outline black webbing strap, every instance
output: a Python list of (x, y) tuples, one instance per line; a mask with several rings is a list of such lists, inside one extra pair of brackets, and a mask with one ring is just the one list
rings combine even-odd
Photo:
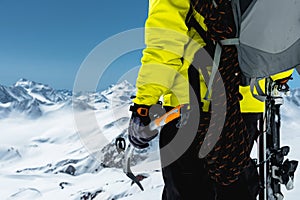
[(214, 56), (215, 46), (213, 42), (206, 36), (206, 32), (197, 21), (193, 15), (192, 14), (191, 8), (190, 10), (187, 17), (186, 24), (189, 29), (193, 27), (201, 37), (204, 41), (207, 44), (204, 47), (204, 48), (208, 53), (211, 57), (212, 59)]
[[(199, 69), (200, 69), (206, 83), (208, 83), (209, 79), (209, 75), (206, 66), (202, 67), (201, 68), (202, 65), (197, 62), (197, 53), (199, 53), (199, 51), (195, 53), (193, 65), (192, 63), (188, 70), (189, 83), (194, 91), (197, 98), (197, 103), (194, 99), (190, 99), (192, 104), (198, 103), (201, 111), (202, 109), (203, 103), (201, 102), (200, 81), (200, 76)], [(215, 49), (215, 46), (211, 40), (210, 41), (206, 35), (206, 32), (197, 21), (193, 15), (193, 9), (192, 4), (187, 15), (186, 20), (186, 24), (189, 29), (194, 28), (203, 40), (204, 41), (206, 45), (203, 47), (209, 55), (213, 58)], [(193, 96), (191, 93), (193, 91), (190, 91), (191, 96)]]
[[(201, 101), (200, 86), (200, 76), (198, 68), (196, 68), (191, 64), (188, 70), (189, 83), (191, 87), (190, 90), (190, 104), (193, 105), (199, 105), (199, 109), (202, 110), (203, 104)], [(196, 99), (193, 98), (194, 96), (195, 93)]]

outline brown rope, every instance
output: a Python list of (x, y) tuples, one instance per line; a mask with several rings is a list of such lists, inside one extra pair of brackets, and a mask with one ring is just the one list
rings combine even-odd
[[(210, 177), (218, 183), (224, 185), (228, 185), (236, 181), (238, 177), (246, 166), (248, 165), (250, 158), (249, 134), (247, 134), (246, 126), (244, 122), (240, 111), (239, 100), (240, 70), (237, 55), (237, 51), (235, 46), (223, 46), (220, 63), (218, 69), (221, 77), (215, 77), (214, 84), (212, 90), (212, 107), (225, 106), (221, 100), (224, 99), (224, 95), (226, 95), (226, 113), (222, 113), (212, 110), (212, 117), (217, 121), (225, 118), (224, 126), (220, 127), (215, 127), (215, 130), (222, 131), (217, 143), (206, 157)], [(230, 1), (226, 0), (214, 0), (218, 6), (215, 8), (211, 0), (192, 0), (193, 6), (205, 19), (205, 23), (208, 29), (206, 34), (208, 38), (216, 42), (226, 39), (235, 37), (236, 31)], [(201, 120), (199, 128), (199, 133), (209, 139), (211, 135), (206, 135), (208, 127), (217, 126), (219, 124), (209, 124), (211, 120)], [(223, 93), (217, 85), (224, 84), (226, 94)], [(200, 144), (201, 146), (204, 140)]]

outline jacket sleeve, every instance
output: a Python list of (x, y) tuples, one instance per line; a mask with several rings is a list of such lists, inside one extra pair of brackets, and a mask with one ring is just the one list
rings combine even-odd
[(141, 61), (142, 64), (138, 76), (136, 83), (137, 90), (136, 97), (134, 100), (135, 103), (140, 104), (151, 105), (156, 103), (162, 95), (168, 93), (173, 84), (174, 79), (183, 66), (182, 58), (184, 53), (185, 46), (189, 40), (188, 33), (188, 29), (185, 23), (185, 20), (190, 8), (190, 2), (186, 0), (149, 0), (149, 11), (145, 26), (145, 41), (146, 47), (143, 51), (143, 55)]

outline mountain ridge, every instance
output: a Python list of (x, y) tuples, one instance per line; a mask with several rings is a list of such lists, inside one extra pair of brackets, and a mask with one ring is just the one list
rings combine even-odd
[(93, 110), (100, 109), (106, 109), (112, 106), (119, 106), (130, 101), (130, 97), (134, 92), (134, 88), (130, 83), (126, 81), (110, 86), (105, 91), (86, 92), (82, 92), (75, 94), (69, 90), (57, 90), (46, 84), (40, 83), (23, 78), (22, 78), (11, 86), (0, 85), (0, 118), (8, 117), (11, 114), (21, 114), (24, 116), (31, 118), (38, 118), (49, 111), (55, 111), (54, 107), (58, 108), (73, 108), (81, 110), (85, 110), (89, 109)]

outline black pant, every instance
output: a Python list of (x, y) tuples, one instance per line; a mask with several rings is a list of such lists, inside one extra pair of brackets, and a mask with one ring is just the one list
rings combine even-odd
[[(237, 181), (228, 186), (221, 186), (211, 180), (208, 175), (208, 170), (206, 166), (206, 159), (199, 159), (198, 155), (199, 149), (199, 138), (197, 134), (189, 147), (183, 154), (173, 162), (167, 166), (163, 166), (162, 171), (163, 179), (165, 184), (162, 196), (162, 200), (191, 200), (195, 199), (204, 200), (230, 200), (234, 199), (251, 200), (255, 200), (258, 193), (259, 185), (259, 180), (257, 170), (255, 164), (251, 162), (248, 168), (242, 173)], [(178, 130), (176, 127), (177, 121), (175, 120), (164, 127), (161, 132), (160, 137), (160, 146), (161, 148), (169, 144), (175, 136)], [(257, 133), (257, 121), (262, 114), (244, 114), (243, 117), (247, 125), (248, 131), (250, 135), (252, 145)], [(174, 155), (171, 147), (168, 153), (161, 154), (162, 161), (166, 157), (171, 157)], [(176, 151), (176, 147), (174, 147), (174, 151)]]

